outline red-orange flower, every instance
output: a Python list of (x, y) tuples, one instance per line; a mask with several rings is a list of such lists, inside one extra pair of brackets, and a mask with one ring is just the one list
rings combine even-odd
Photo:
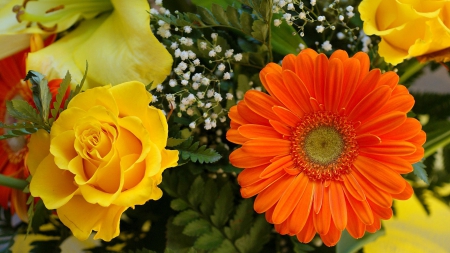
[(275, 225), (275, 229), (282, 234), (296, 235), (299, 241), (307, 243), (318, 233), (326, 245), (331, 246), (337, 244), (344, 228), (355, 238), (363, 237), (365, 231), (374, 232), (381, 227), (380, 219), (389, 219), (392, 215), (392, 199), (408, 199), (413, 193), (412, 187), (399, 175), (413, 171), (411, 164), (419, 161), (425, 152), (422, 146), (426, 137), (418, 120), (405, 117), (413, 106), (414, 100), (405, 87), (398, 84), (398, 75), (392, 71), (381, 74), (379, 69), (369, 70), (369, 59), (366, 53), (358, 53), (350, 58), (345, 51), (336, 51), (329, 59), (323, 54), (308, 49), (302, 51), (298, 56), (286, 55), (281, 66), (270, 62), (260, 73), (262, 83), (269, 94), (253, 90), (247, 92), (242, 101), (230, 109), (231, 127), (227, 134), (227, 140), (242, 145), (229, 156), (233, 165), (244, 169), (238, 176), (242, 197), (247, 198), (257, 195), (253, 208), (259, 213), (265, 212), (266, 219)]

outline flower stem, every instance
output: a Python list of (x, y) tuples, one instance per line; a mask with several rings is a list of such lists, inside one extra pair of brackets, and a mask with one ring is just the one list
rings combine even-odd
[(407, 80), (417, 72), (421, 70), (424, 66), (427, 66), (424, 64), (422, 64), (417, 61), (410, 66), (408, 68), (400, 77), (399, 83), (402, 84), (406, 82), (406, 80)]
[(19, 179), (7, 176), (0, 174), (0, 185), (16, 189), (21, 190), (23, 190), (28, 184), (27, 180)]

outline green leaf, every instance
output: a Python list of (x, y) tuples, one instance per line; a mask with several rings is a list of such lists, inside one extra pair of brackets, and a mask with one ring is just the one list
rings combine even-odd
[(217, 184), (215, 180), (210, 179), (206, 182), (204, 190), (204, 197), (200, 205), (200, 209), (203, 214), (208, 217), (212, 214), (214, 209), (215, 201), (217, 198), (218, 193), (218, 189)]
[(432, 135), (431, 133), (428, 137), (426, 142), (423, 146), (424, 150), (425, 148), (424, 158), (426, 158), (437, 151), (437, 149), (438, 149), (447, 145), (450, 143), (450, 130), (449, 130), (436, 135)]
[(211, 12), (207, 9), (203, 7), (199, 6), (197, 6), (197, 13), (201, 16), (202, 20), (203, 21), (207, 24), (212, 25), (216, 25), (218, 24)]
[(48, 120), (50, 103), (52, 99), (52, 96), (49, 89), (47, 81), (43, 75), (36, 71), (30, 70), (27, 74), (24, 80), (26, 81), (29, 80), (32, 86), (31, 88), (33, 96), (33, 99), (38, 110), (41, 115), (41, 117), (45, 122)]
[(221, 24), (224, 25), (229, 26), (229, 24), (227, 16), (225, 12), (221, 6), (217, 4), (213, 3), (212, 6), (212, 13), (217, 21)]
[(251, 35), (257, 40), (263, 43), (265, 43), (266, 39), (267, 39), (268, 31), (269, 29), (268, 24), (261, 20), (255, 20), (253, 23), (252, 28), (253, 32), (251, 32)]
[(75, 89), (70, 91), (70, 93), (68, 99), (66, 99), (64, 106), (64, 108), (67, 108), (67, 106), (71, 99), (75, 96), (81, 92), (83, 86), (87, 76), (88, 70), (88, 62), (86, 61), (85, 73), (84, 74), (82, 79), (80, 83), (76, 85)]
[(232, 220), (230, 220), (229, 227), (224, 227), (224, 231), (226, 235), (229, 239), (234, 240), (243, 236), (250, 228), (252, 224), (253, 218), (253, 201), (250, 199), (243, 199), (237, 207), (234, 215)]
[(219, 247), (222, 243), (224, 239), (220, 231), (215, 228), (213, 228), (211, 233), (207, 233), (198, 238), (194, 244), (194, 247), (198, 249), (207, 250), (211, 250)]
[(303, 253), (310, 252), (315, 250), (315, 248), (307, 244), (302, 243), (298, 241), (298, 240), (295, 236), (291, 236), (291, 241), (294, 247), (293, 249), (295, 253)]
[(384, 231), (383, 226), (380, 230), (374, 233), (366, 233), (362, 238), (358, 239), (353, 238), (345, 229), (342, 233), (341, 238), (336, 247), (336, 253), (352, 253), (356, 252), (362, 248), (366, 244), (375, 240), (380, 236), (385, 234), (385, 229)]
[(230, 22), (233, 27), (240, 29), (241, 27), (239, 20), (239, 14), (236, 8), (232, 7), (233, 6), (228, 6), (226, 12), (227, 17), (229, 22)]
[(231, 185), (230, 183), (226, 183), (222, 188), (219, 193), (219, 195), (215, 203), (215, 206), (213, 214), (211, 218), (212, 223), (217, 227), (223, 227), (229, 219), (229, 215), (233, 208), (233, 204), (234, 198), (232, 190)]
[(175, 225), (180, 226), (184, 226), (188, 224), (190, 222), (200, 217), (200, 215), (196, 212), (193, 210), (189, 209), (180, 213), (174, 218), (173, 223)]
[(178, 146), (177, 150), (179, 151), (181, 159), (185, 160), (189, 159), (193, 162), (206, 163), (212, 163), (218, 161), (221, 157), (222, 156), (215, 151), (215, 150), (208, 148), (207, 149), (205, 145), (199, 147), (199, 142), (196, 142), (192, 144), (193, 138), (191, 135), (185, 142)]
[(211, 231), (211, 224), (207, 221), (203, 219), (197, 219), (187, 224), (183, 231), (183, 234), (190, 236), (194, 236), (197, 237), (202, 235)]
[(35, 123), (36, 124), (43, 125), (43, 121), (41, 115), (39, 115), (37, 111), (27, 102), (23, 100), (15, 99), (16, 100), (6, 101), (6, 106), (8, 114), (16, 119)]
[(427, 173), (425, 169), (427, 167), (422, 163), (424, 162), (413, 163), (414, 174), (424, 181), (427, 184), (429, 184), (428, 176)]
[(51, 115), (55, 120), (59, 114), (60, 112), (61, 114), (62, 109), (60, 108), (62, 104), (64, 96), (65, 96), (66, 92), (69, 87), (71, 80), (71, 76), (69, 72), (68, 70), (65, 77), (59, 86), (55, 101), (53, 104), (53, 109), (51, 109)]
[(236, 1), (234, 0), (191, 0), (193, 4), (194, 4), (197, 6), (201, 6), (206, 8), (211, 9), (212, 5), (215, 4), (222, 6), (224, 8), (230, 5), (232, 5), (236, 4)]
[(168, 137), (167, 143), (167, 147), (174, 147), (179, 145), (188, 139), (169, 138)]
[(170, 204), (170, 207), (174, 210), (178, 211), (182, 211), (188, 208), (188, 203), (186, 203), (183, 199), (179, 198), (172, 200)]
[(271, 225), (266, 222), (264, 215), (259, 215), (255, 220), (251, 229), (250, 228), (250, 232), (237, 240), (236, 240), (235, 244), (241, 253), (248, 253), (257, 252), (261, 251), (263, 247), (270, 239)]
[(203, 198), (205, 182), (200, 174), (194, 181), (191, 186), (187, 196), (189, 202), (193, 207), (197, 207), (199, 205)]
[(236, 252), (236, 248), (234, 246), (229, 240), (224, 240), (220, 246), (211, 253), (234, 253)]
[(195, 238), (186, 235), (182, 233), (183, 229), (183, 227), (177, 226), (173, 224), (173, 217), (172, 217), (167, 221), (166, 230), (166, 249), (169, 249), (177, 253), (185, 253), (192, 252), (191, 248), (195, 241)]
[[(298, 54), (299, 44), (304, 44), (306, 47), (306, 44), (296, 32), (295, 28), (289, 25), (284, 21), (279, 27), (275, 27), (272, 20), (271, 25), (271, 41), (272, 49), (276, 52), (283, 55), (292, 54)], [(281, 15), (274, 16), (273, 20), (277, 18), (281, 19)]]
[(240, 16), (240, 21), (241, 27), (244, 33), (251, 36), (252, 30), (253, 19), (250, 14), (246, 12), (242, 12)]

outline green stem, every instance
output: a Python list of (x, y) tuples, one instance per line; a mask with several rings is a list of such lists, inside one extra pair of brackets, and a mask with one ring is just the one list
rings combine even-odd
[(405, 73), (402, 74), (400, 78), (399, 83), (402, 84), (406, 82), (409, 78), (422, 69), (425, 65), (426, 64), (422, 64), (417, 61), (416, 60), (413, 65), (409, 66)]
[(0, 174), (0, 185), (16, 189), (21, 190), (23, 190), (28, 184), (27, 180), (19, 179), (7, 176)]
[[(269, 58), (267, 63), (273, 62), (273, 55), (271, 41), (271, 33), (272, 33), (271, 29), (273, 20), (272, 21), (273, 13), (272, 8), (270, 8), (269, 16), (268, 20), (265, 20), (266, 23), (267, 21), (268, 28), (268, 32), (267, 45), (266, 43), (269, 53)], [(272, 1), (269, 1), (269, 6), (271, 6), (273, 5)]]

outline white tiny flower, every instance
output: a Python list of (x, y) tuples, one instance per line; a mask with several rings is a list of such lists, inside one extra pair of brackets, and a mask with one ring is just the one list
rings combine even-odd
[(325, 41), (321, 46), (323, 50), (324, 49), (325, 51), (329, 51), (332, 50), (332, 46), (329, 41)]
[(215, 113), (213, 113), (212, 112), (211, 117), (213, 120), (217, 118), (219, 116)]
[(226, 117), (224, 116), (223, 116), (219, 119), (222, 123), (226, 121)]
[(196, 100), (195, 95), (190, 93), (187, 98), (191, 105), (195, 100)]
[(195, 111), (191, 108), (188, 108), (186, 111), (186, 112), (189, 116), (193, 116), (194, 112)]
[(200, 81), (202, 77), (202, 74), (201, 73), (197, 73), (192, 76), (192, 80), (196, 82)]
[(198, 58), (193, 61), (193, 62), (195, 66), (196, 66), (200, 65), (200, 61)]
[(180, 68), (182, 70), (186, 70), (187, 66), (188, 65), (184, 62), (180, 62), (177, 67), (178, 68)]
[(190, 72), (187, 72), (183, 74), (183, 78), (186, 80), (189, 80), (190, 78)]
[(187, 38), (183, 37), (182, 36), (179, 40), (181, 44), (185, 45), (187, 41)]
[(155, 0), (155, 5), (157, 5), (162, 6), (162, 0)]
[(202, 77), (201, 83), (204, 85), (209, 85), (210, 81), (208, 78), (204, 77), (203, 79)]
[(171, 37), (171, 34), (169, 30), (166, 30), (164, 34), (163, 36), (162, 34), (162, 37), (167, 38)]
[(188, 52), (189, 59), (195, 59), (196, 58), (196, 54), (190, 50)]
[(316, 26), (316, 30), (318, 33), (322, 33), (324, 30), (324, 26), (320, 25), (318, 26)]
[(282, 8), (283, 7), (287, 4), (286, 3), (284, 0), (280, 0), (278, 4), (278, 6)]
[(255, 90), (260, 91), (262, 90), (261, 87), (258, 87), (254, 88)]
[(176, 99), (175, 98), (173, 94), (166, 94), (166, 97), (167, 101), (172, 102)]
[(162, 84), (158, 84), (156, 88), (156, 89), (158, 92), (162, 92), (163, 88), (164, 88)]
[(200, 84), (198, 82), (194, 82), (192, 85), (192, 87), (195, 91), (196, 90), (199, 88)]
[(200, 48), (204, 50), (207, 48), (207, 43), (205, 42), (200, 42)]
[(354, 8), (353, 6), (347, 6), (346, 9), (348, 12), (353, 12)]
[(207, 92), (207, 97), (209, 98), (213, 97), (215, 93), (213, 89), (209, 89)]
[(299, 14), (299, 18), (303, 20), (306, 19), (306, 13), (304, 12), (300, 12)]
[(196, 127), (196, 123), (195, 122), (191, 122), (189, 125), (190, 128), (194, 129)]
[(209, 53), (210, 58), (211, 57), (215, 57), (216, 56), (216, 52), (213, 50), (212, 49)]
[(313, 7), (314, 6), (316, 5), (316, 0), (311, 0), (310, 3)]
[(336, 35), (339, 40), (341, 40), (345, 38), (345, 34), (341, 32), (338, 32)]
[(300, 50), (301, 50), (305, 49), (305, 45), (302, 43), (300, 43), (299, 46)]
[(191, 38), (187, 38), (186, 43), (184, 43), (188, 46), (192, 46), (194, 43), (192, 39)]
[(212, 39), (215, 40), (217, 39), (218, 35), (217, 33), (212, 33), (211, 36)]
[(291, 3), (289, 3), (287, 7), (287, 10), (294, 10), (295, 8), (293, 4)]
[(227, 73), (224, 73), (223, 78), (224, 80), (228, 80), (232, 77), (231, 76), (229, 72), (225, 72)]
[(159, 10), (160, 15), (161, 14), (164, 14), (166, 10), (164, 7), (161, 7)]
[(172, 50), (173, 48), (174, 50), (178, 48), (179, 44), (176, 42), (172, 42), (171, 46)]
[(177, 85), (177, 81), (175, 79), (171, 79), (169, 82), (169, 86), (174, 87)]
[(152, 94), (152, 99), (151, 103), (157, 102), (158, 100), (157, 96), (153, 95)]
[[(184, 104), (180, 104), (179, 107), (180, 110), (182, 111), (186, 111), (186, 105)], [(181, 117), (181, 115), (178, 116)]]
[(232, 100), (233, 99), (233, 95), (230, 93), (226, 93), (226, 99), (228, 100)]
[(202, 116), (204, 117), (202, 118), (207, 118), (208, 117), (208, 113), (204, 112)]
[(206, 103), (204, 107), (207, 109), (209, 109), (212, 105), (213, 104), (209, 102), (207, 103)]
[(221, 94), (216, 92), (214, 95), (214, 100), (218, 102), (222, 101), (222, 99)]
[(222, 50), (221, 46), (219, 45), (217, 45), (214, 49), (215, 52), (220, 53)]
[(175, 50), (174, 54), (176, 58), (180, 57), (181, 53), (181, 51), (179, 48)]
[(174, 72), (178, 75), (182, 75), (183, 73), (183, 71), (177, 67), (177, 68), (174, 69)]
[(165, 10), (164, 13), (165, 15), (169, 16), (171, 14), (169, 10)]
[(235, 55), (234, 54), (234, 59), (237, 61), (241, 61), (242, 59), (242, 55), (243, 54), (239, 53)]
[(195, 66), (194, 65), (190, 65), (189, 70), (191, 72), (195, 72)]
[[(196, 96), (200, 99), (203, 99), (204, 97), (204, 92), (197, 92)], [(200, 100), (199, 103), (201, 103)], [(200, 105), (199, 107), (201, 107)]]
[(282, 21), (279, 19), (275, 19), (274, 22), (274, 26), (278, 27), (279, 26), (281, 25)]
[(291, 19), (292, 15), (289, 13), (285, 13), (283, 16), (283, 18), (287, 21), (289, 21)]
[(181, 83), (184, 87), (185, 86), (188, 84), (188, 81), (186, 80), (182, 80)]
[[(218, 125), (216, 125), (216, 120), (213, 120), (211, 123), (212, 128), (214, 128)], [(227, 174), (222, 174), (225, 175)]]
[(189, 33), (191, 33), (192, 29), (190, 26), (185, 26), (183, 27), (184, 31), (184, 32)]
[(154, 15), (158, 15), (159, 14), (158, 10), (154, 9), (156, 8), (151, 8), (150, 13), (150, 14)]
[(350, 18), (352, 18), (355, 14), (352, 12), (347, 12), (346, 15)]
[(158, 25), (160, 26), (164, 26), (162, 25), (166, 24), (166, 22), (162, 20), (158, 20)]
[(344, 16), (343, 15), (339, 15), (339, 20), (342, 21), (344, 20)]
[(224, 71), (226, 67), (222, 62), (220, 65), (219, 63), (218, 70), (220, 71)]
[(317, 20), (321, 22), (325, 20), (325, 16), (319, 16), (318, 15)]
[(227, 51), (226, 49), (225, 56), (225, 57), (229, 58), (233, 55), (234, 49), (228, 49)]

